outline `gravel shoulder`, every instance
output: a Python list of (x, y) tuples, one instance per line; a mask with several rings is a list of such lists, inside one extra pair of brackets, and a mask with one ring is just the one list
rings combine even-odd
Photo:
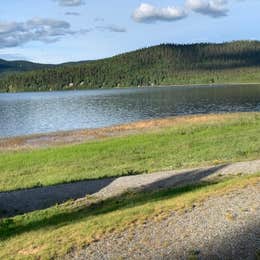
[(78, 199), (83, 198), (87, 195), (92, 195), (97, 200), (103, 200), (119, 196), (127, 191), (132, 190), (146, 191), (176, 187), (195, 183), (220, 176), (230, 176), (238, 174), (252, 174), (260, 172), (260, 160), (253, 161), (241, 162), (215, 166), (181, 170), (131, 176), (127, 176), (116, 178), (112, 178), (96, 180), (91, 180), (53, 186), (7, 192), (0, 192), (0, 217), (6, 217), (13, 216), (33, 211), (47, 208), (67, 201), (71, 199)]
[(243, 189), (231, 192), (220, 197), (212, 197), (198, 205), (194, 204), (192, 209), (185, 212), (173, 212), (165, 219), (157, 221), (155, 220), (150, 220), (143, 224), (135, 227), (134, 229), (128, 229), (120, 233), (113, 233), (87, 246), (80, 251), (75, 251), (69, 254), (65, 259), (75, 259), (79, 260), (88, 259), (259, 259), (260, 241), (260, 185), (259, 183), (254, 186), (249, 186)]

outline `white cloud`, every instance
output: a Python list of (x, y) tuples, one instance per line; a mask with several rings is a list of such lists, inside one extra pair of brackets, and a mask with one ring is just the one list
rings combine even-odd
[(105, 19), (100, 17), (96, 17), (94, 20), (94, 22), (104, 22), (105, 20)]
[(60, 6), (70, 6), (68, 7), (76, 6), (80, 6), (85, 4), (85, 1), (83, 0), (53, 0), (57, 2), (58, 2)]
[(144, 3), (142, 3), (134, 12), (132, 16), (133, 20), (137, 22), (143, 23), (147, 23), (159, 21), (174, 21), (182, 19), (186, 17), (187, 13), (184, 9), (177, 7), (172, 6), (162, 8), (156, 7), (150, 4)]
[(228, 11), (227, 4), (227, 0), (208, 0), (210, 1), (202, 0), (186, 0), (186, 7), (191, 10), (193, 11), (201, 14), (210, 16), (214, 18), (218, 18), (220, 17), (227, 16)]
[(66, 12), (65, 15), (70, 16), (80, 16), (80, 13), (78, 12)]
[(88, 30), (82, 30), (76, 31), (71, 29), (71, 27), (69, 23), (65, 21), (51, 19), (37, 18), (32, 19), (25, 22), (12, 22), (0, 23), (0, 48), (14, 47), (19, 46), (32, 41), (37, 41), (44, 42), (48, 43), (58, 41), (62, 37), (69, 35), (82, 34), (88, 32)]
[(124, 33), (128, 31), (125, 28), (117, 26), (118, 25), (105, 25), (103, 26), (96, 26), (96, 29), (104, 31), (114, 32), (119, 33)]

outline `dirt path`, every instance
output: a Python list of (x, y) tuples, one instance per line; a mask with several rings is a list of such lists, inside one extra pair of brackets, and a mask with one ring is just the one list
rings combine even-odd
[(84, 249), (78, 252), (73, 252), (67, 256), (67, 259), (129, 259), (236, 259), (259, 259), (260, 247), (260, 183), (255, 186), (251, 186), (219, 197), (210, 198), (201, 205), (194, 205), (192, 209), (183, 213), (174, 212), (166, 219), (158, 221), (149, 221), (144, 224), (120, 233), (114, 233), (98, 241), (91, 244)]
[(144, 190), (153, 190), (163, 188), (175, 187), (189, 184), (215, 177), (219, 175), (227, 176), (241, 173), (245, 174), (260, 173), (260, 160), (255, 161), (251, 161), (208, 167), (156, 173), (105, 179), (84, 181), (74, 183), (45, 187), (36, 188), (32, 189), (0, 193), (0, 217), (12, 216), (37, 210), (47, 208), (56, 204), (64, 202), (70, 199), (77, 199), (85, 197), (85, 195), (90, 194), (94, 195), (96, 199), (106, 199), (117, 196), (131, 189)]

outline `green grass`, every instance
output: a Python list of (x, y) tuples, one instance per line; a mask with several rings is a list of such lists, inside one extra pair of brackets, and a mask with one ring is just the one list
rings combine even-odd
[(111, 138), (100, 141), (96, 141), (78, 145), (68, 146), (38, 150), (14, 152), (6, 152), (0, 154), (0, 191), (6, 191), (41, 186), (50, 185), (81, 180), (101, 178), (112, 176), (119, 176), (137, 173), (149, 173), (160, 170), (166, 170), (189, 167), (225, 162), (259, 158), (260, 152), (260, 113), (248, 113), (244, 114), (236, 114), (227, 116), (223, 115), (222, 121), (196, 122), (176, 125), (147, 133), (144, 133), (122, 137)]
[(128, 193), (118, 198), (111, 199), (87, 206), (86, 200), (75, 202), (69, 202), (63, 205), (53, 207), (46, 210), (38, 211), (32, 213), (3, 220), (0, 223), (0, 259), (52, 259), (66, 254), (73, 248), (75, 249), (80, 248), (84, 245), (100, 238), (104, 235), (110, 232), (117, 232), (126, 228), (130, 229), (143, 222), (152, 219), (155, 221), (159, 221), (167, 217), (170, 212), (189, 208), (195, 203), (199, 203), (211, 196), (221, 196), (229, 192), (243, 188), (249, 185), (254, 185), (260, 181), (260, 175), (256, 174), (251, 176), (238, 176), (230, 178), (214, 180), (214, 182), (202, 183), (195, 185), (155, 192), (139, 193)]
[(222, 84), (244, 84), (248, 83), (249, 84), (253, 83), (258, 84), (260, 83), (260, 77), (259, 68), (254, 67), (250, 68), (243, 68), (229, 69), (212, 71), (196, 70), (189, 71), (189, 73), (177, 73), (171, 77), (165, 78), (161, 85), (170, 85), (181, 84), (185, 85), (194, 84), (213, 84), (217, 85)]

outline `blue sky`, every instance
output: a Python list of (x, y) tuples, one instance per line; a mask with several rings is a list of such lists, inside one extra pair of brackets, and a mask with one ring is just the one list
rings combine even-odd
[(37, 62), (50, 63), (56, 63), (81, 60), (89, 60), (107, 57), (120, 53), (140, 48), (163, 43), (219, 42), (246, 39), (253, 40), (260, 40), (259, 23), (260, 0), (143, 0), (46, 0), (42, 1), (28, 0), (10, 0), (1, 2), (0, 9), (1, 14), (0, 23), (0, 58), (9, 59), (25, 59)]

